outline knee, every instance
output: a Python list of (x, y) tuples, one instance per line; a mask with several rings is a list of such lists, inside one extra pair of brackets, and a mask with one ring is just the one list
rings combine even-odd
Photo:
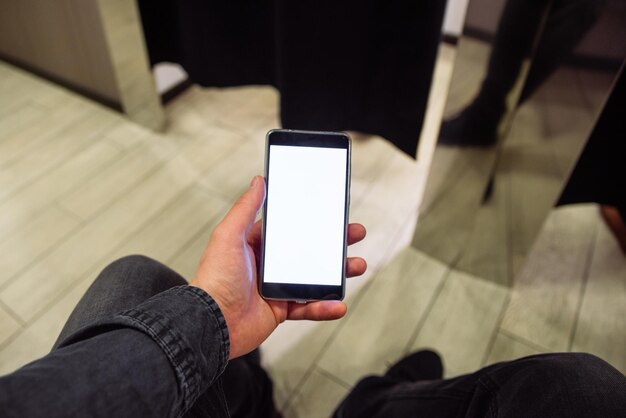
[(586, 353), (563, 353), (561, 354), (557, 354), (547, 361), (546, 369), (547, 368), (549, 372), (561, 373), (565, 373), (566, 371), (575, 370), (582, 374), (588, 374), (607, 369), (613, 369), (607, 362), (592, 354)]
[(567, 353), (563, 355), (566, 357), (571, 366), (581, 371), (581, 373), (586, 374), (595, 373), (595, 372), (614, 368), (608, 363), (600, 358), (592, 354), (588, 353)]
[(532, 371), (538, 374), (538, 377), (547, 377), (556, 378), (565, 382), (571, 381), (574, 378), (584, 378), (588, 379), (614, 369), (607, 363), (603, 360), (591, 354), (585, 353), (559, 353), (536, 357), (537, 361), (532, 364)]
[(118, 282), (126, 286), (131, 285), (137, 285), (141, 284), (148, 278), (174, 274), (169, 268), (157, 261), (149, 257), (142, 255), (129, 255), (116, 260), (107, 265), (98, 277), (98, 281), (107, 281), (109, 284)]
[(162, 265), (159, 262), (147, 256), (138, 254), (135, 254), (122, 257), (110, 263), (108, 267), (119, 268), (150, 268)]
[(560, 392), (568, 392), (574, 396), (586, 396), (593, 392), (608, 394), (614, 392), (617, 388), (616, 396), (623, 398), (624, 394), (618, 394), (626, 388), (626, 380), (622, 374), (607, 362), (591, 354), (585, 353), (561, 353), (536, 357), (538, 361), (530, 367), (530, 375), (534, 375), (533, 380), (539, 382), (552, 382), (554, 389)]

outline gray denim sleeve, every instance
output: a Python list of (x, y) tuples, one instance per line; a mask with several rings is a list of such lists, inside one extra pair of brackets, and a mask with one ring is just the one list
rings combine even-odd
[(230, 347), (228, 330), (223, 316), (215, 301), (203, 290), (189, 286), (179, 286), (158, 294), (132, 309), (81, 329), (63, 341), (57, 350), (9, 375), (0, 378), (0, 408), (10, 416), (130, 416), (179, 416), (190, 408), (199, 396), (207, 390), (222, 373), (228, 361)]
[(157, 295), (133, 309), (120, 314), (113, 318), (113, 323), (120, 323), (144, 332), (154, 340), (164, 352), (176, 373), (184, 400), (184, 408), (188, 409), (198, 397), (224, 370), (228, 361), (230, 346), (229, 335), (225, 320), (216, 302), (203, 290), (190, 286), (179, 286)]

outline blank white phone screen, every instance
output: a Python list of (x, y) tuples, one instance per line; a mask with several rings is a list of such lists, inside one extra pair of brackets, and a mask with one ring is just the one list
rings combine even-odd
[(270, 283), (328, 285), (340, 286), (342, 281), (344, 249), (344, 230), (346, 201), (347, 149), (272, 145), (269, 150), (269, 159), (264, 267), (264, 282)]

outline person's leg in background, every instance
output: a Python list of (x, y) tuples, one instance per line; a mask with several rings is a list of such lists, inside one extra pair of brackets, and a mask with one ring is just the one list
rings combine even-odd
[[(442, 126), (441, 138), (443, 142), (452, 145), (493, 145), (497, 139), (497, 129), (506, 109), (506, 98), (519, 77), (524, 59), (532, 55), (531, 66), (516, 106), (523, 104), (566, 59), (586, 34), (596, 23), (606, 4), (606, 0), (509, 0), (506, 4), (499, 23), (489, 60), (487, 71), (478, 95), (457, 117), (445, 122)], [(533, 45), (537, 41), (536, 47), (533, 52)]]
[[(431, 355), (425, 356), (418, 352), (409, 356), (391, 368), (385, 376), (371, 376), (360, 381), (334, 412), (334, 418), (347, 418), (364, 417), (373, 418), (394, 416), (398, 418), (419, 416), (454, 417), (559, 417), (622, 417), (626, 406), (626, 377), (603, 360), (588, 354), (571, 353), (547, 354), (527, 357), (509, 362), (495, 364), (468, 375), (446, 380), (431, 374), (437, 368)], [(400, 374), (400, 368), (417, 368)], [(425, 371), (420, 371), (418, 367), (425, 367)]]
[[(145, 256), (134, 255), (122, 258), (110, 264), (101, 272), (74, 309), (54, 345), (53, 350), (67, 337), (82, 327), (107, 316), (133, 308), (153, 296), (175, 286), (186, 285), (187, 281), (177, 273), (160, 263)], [(223, 403), (222, 389), (233, 417), (274, 417), (274, 409), (271, 381), (258, 362), (258, 352), (253, 352), (246, 356), (230, 361), (219, 381), (199, 398), (197, 402), (185, 416), (191, 417), (212, 416), (217, 415), (216, 411), (224, 411), (226, 407)]]
[(489, 146), (494, 144), (497, 139), (497, 129), (501, 119), (506, 111), (506, 98), (517, 80), (520, 74), (524, 60), (531, 52), (533, 44), (541, 30), (541, 24), (551, 2), (550, 0), (508, 0), (505, 5), (496, 31), (489, 57), (486, 73), (477, 96), (460, 114), (444, 122), (441, 128), (440, 140), (442, 144), (457, 145), (468, 145)]
[(518, 106), (525, 102), (554, 72), (568, 57), (589, 31), (597, 22), (606, 6), (606, 0), (554, 0), (550, 12), (547, 17), (542, 35), (534, 54), (529, 72), (518, 102)]

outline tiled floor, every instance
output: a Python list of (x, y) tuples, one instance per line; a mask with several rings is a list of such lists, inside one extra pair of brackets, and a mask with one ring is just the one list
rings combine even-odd
[[(0, 62), (0, 328), (0, 373), (6, 373), (48, 352), (69, 313), (100, 269), (115, 258), (130, 253), (144, 253), (168, 264), (189, 278), (212, 228), (254, 174), (262, 173), (264, 132), (277, 126), (277, 96), (271, 88), (192, 89), (166, 107), (169, 125), (163, 134), (154, 134), (132, 124), (115, 113)], [(407, 246), (413, 232), (417, 208), (432, 151), (436, 117), (428, 121), (417, 164), (379, 138), (358, 139), (354, 145), (351, 219), (366, 224), (370, 236), (350, 251), (368, 258), (370, 268), (366, 277), (349, 280), (349, 317), (332, 323), (285, 323), (263, 346), (264, 361), (276, 383), (276, 399), (286, 417), (325, 417), (361, 375), (382, 372), (387, 365), (411, 350), (431, 346), (443, 354), (448, 376), (471, 371), (481, 365), (537, 352), (575, 350), (596, 353), (624, 372), (626, 368), (626, 261), (592, 205), (554, 210), (513, 289), (458, 271)], [(446, 84), (440, 81), (430, 107), (441, 110)], [(449, 75), (450, 53), (444, 51), (438, 81)]]

